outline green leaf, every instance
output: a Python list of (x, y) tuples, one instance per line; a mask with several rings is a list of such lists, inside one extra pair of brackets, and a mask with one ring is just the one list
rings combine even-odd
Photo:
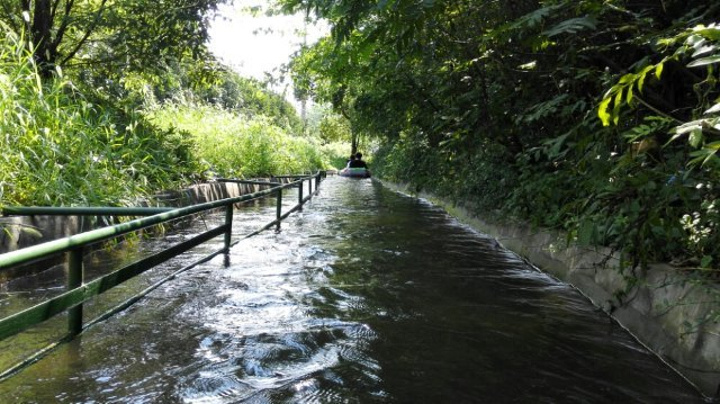
[(695, 52), (691, 55), (694, 59), (695, 58), (711, 53), (712, 53), (717, 50), (717, 46), (713, 45), (711, 45), (703, 44), (703, 45), (695, 47)]
[(658, 63), (655, 68), (655, 75), (658, 80), (660, 79), (663, 71), (664, 65), (663, 61), (662, 63)]
[(552, 15), (559, 9), (563, 7), (563, 4), (557, 4), (555, 5), (549, 6), (538, 9), (519, 18), (509, 25), (508, 29), (513, 29), (532, 28), (542, 24), (543, 20), (548, 17)]
[(696, 130), (702, 130), (703, 124), (705, 124), (709, 121), (706, 119), (699, 119), (701, 120), (696, 120), (688, 122), (674, 128), (673, 130), (676, 135), (673, 139), (681, 135), (689, 133)]
[(701, 143), (703, 139), (703, 136), (702, 129), (698, 127), (692, 130), (691, 131), (689, 137), (689, 143), (692, 147), (696, 147), (697, 148)]
[(720, 40), (720, 27), (715, 25), (704, 28), (700, 28), (696, 27), (693, 31), (698, 34), (708, 39), (717, 41)]
[(705, 165), (712, 160), (720, 160), (717, 156), (717, 150), (714, 151), (709, 149), (704, 148), (690, 153), (690, 157), (695, 157), (689, 161), (688, 165), (695, 165), (699, 164), (704, 167)]
[(537, 62), (538, 61), (532, 61), (527, 63), (519, 65), (518, 68), (522, 70), (531, 70), (535, 69)]
[[(638, 91), (641, 92), (643, 88), (646, 75), (653, 69), (657, 67), (653, 65), (649, 65), (642, 69), (637, 75)], [(662, 66), (660, 69), (662, 70)]]
[(610, 126), (611, 115), (608, 111), (609, 104), (613, 99), (610, 97), (605, 97), (601, 102), (598, 108), (598, 116), (602, 122), (603, 126)]
[(704, 255), (706, 256), (703, 256), (700, 262), (701, 269), (702, 268), (710, 268), (710, 266), (713, 260), (713, 257), (709, 255)]
[(618, 80), (618, 84), (626, 84), (630, 83), (634, 81), (636, 77), (636, 75), (632, 73), (629, 73), (624, 75)]
[(713, 150), (716, 152), (719, 150), (720, 150), (720, 141), (715, 141), (717, 142), (713, 142), (706, 145), (705, 146), (706, 149)]
[(710, 114), (720, 112), (720, 102), (718, 103), (717, 103), (713, 106), (704, 112), (704, 114)]
[(546, 36), (551, 37), (563, 34), (574, 34), (583, 30), (595, 30), (597, 26), (597, 20), (592, 16), (588, 17), (584, 17), (574, 18), (563, 21), (551, 28), (542, 32), (541, 34)]
[(549, 140), (545, 141), (544, 144), (549, 147), (547, 153), (550, 158), (554, 158), (558, 156), (562, 147), (570, 134), (570, 132), (565, 134)]
[(714, 55), (712, 56), (704, 57), (696, 60), (692, 62), (687, 65), (689, 67), (696, 67), (703, 66), (720, 62), (720, 55)]
[(620, 108), (622, 103), (623, 91), (622, 89), (615, 95), (613, 111), (612, 113), (613, 117), (613, 122), (616, 126), (619, 122)]

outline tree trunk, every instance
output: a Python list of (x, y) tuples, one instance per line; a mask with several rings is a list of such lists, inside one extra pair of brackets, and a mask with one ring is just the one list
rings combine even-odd
[(51, 0), (35, 0), (31, 30), (31, 37), (34, 47), (34, 55), (40, 73), (42, 77), (49, 77), (54, 69), (57, 55), (53, 42), (51, 29), (53, 24), (52, 17), (52, 5)]

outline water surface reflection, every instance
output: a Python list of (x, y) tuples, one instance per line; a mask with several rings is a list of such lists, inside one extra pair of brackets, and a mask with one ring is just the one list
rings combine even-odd
[[(292, 216), (279, 233), (267, 232), (236, 245), (225, 268), (221, 257), (170, 282), (122, 314), (112, 318), (0, 386), (1, 402), (109, 402), (264, 403), (268, 402), (327, 403), (572, 403), (643, 402), (683, 403), (702, 402), (701, 396), (571, 288), (541, 273), (498, 246), (497, 242), (464, 226), (426, 202), (393, 193), (368, 180), (330, 178), (321, 185), (320, 193), (303, 211)], [(272, 219), (275, 209), (270, 205), (255, 212)], [(238, 214), (236, 229), (245, 225), (248, 214)]]

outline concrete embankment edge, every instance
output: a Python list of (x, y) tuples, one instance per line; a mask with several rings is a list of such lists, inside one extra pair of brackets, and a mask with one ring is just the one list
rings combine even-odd
[(449, 214), (478, 231), (494, 237), (506, 248), (525, 258), (536, 267), (573, 286), (630, 332), (644, 345), (696, 387), (707, 397), (718, 399), (720, 395), (720, 324), (715, 320), (720, 314), (720, 288), (693, 280), (691, 276), (664, 264), (653, 265), (646, 271), (637, 270), (631, 274), (623, 274), (619, 269), (619, 256), (604, 248), (589, 249), (568, 244), (563, 234), (515, 223), (484, 220), (471, 212), (469, 201), (462, 204), (441, 199), (429, 194), (409, 192), (405, 185), (378, 180), (390, 189), (427, 200), (445, 209)]

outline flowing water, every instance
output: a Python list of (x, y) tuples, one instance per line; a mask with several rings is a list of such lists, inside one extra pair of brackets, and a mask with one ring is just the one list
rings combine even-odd
[[(702, 396), (572, 288), (542, 273), (499, 246), (495, 240), (461, 225), (432, 204), (389, 191), (373, 181), (328, 177), (313, 200), (283, 223), (281, 232), (268, 231), (235, 245), (228, 258), (218, 257), (169, 281), (127, 310), (98, 325), (0, 385), (0, 403), (558, 403), (701, 403)], [(237, 212), (234, 228), (239, 234), (275, 218), (273, 204)], [(121, 287), (115, 294), (131, 294), (184, 263), (177, 261)], [(222, 236), (212, 245), (204, 246), (183, 259), (189, 262), (222, 244)], [(30, 337), (20, 337), (1, 349), (15, 349)], [(100, 300), (86, 311), (100, 311), (104, 306)], [(167, 239), (187, 237), (193, 229)]]

